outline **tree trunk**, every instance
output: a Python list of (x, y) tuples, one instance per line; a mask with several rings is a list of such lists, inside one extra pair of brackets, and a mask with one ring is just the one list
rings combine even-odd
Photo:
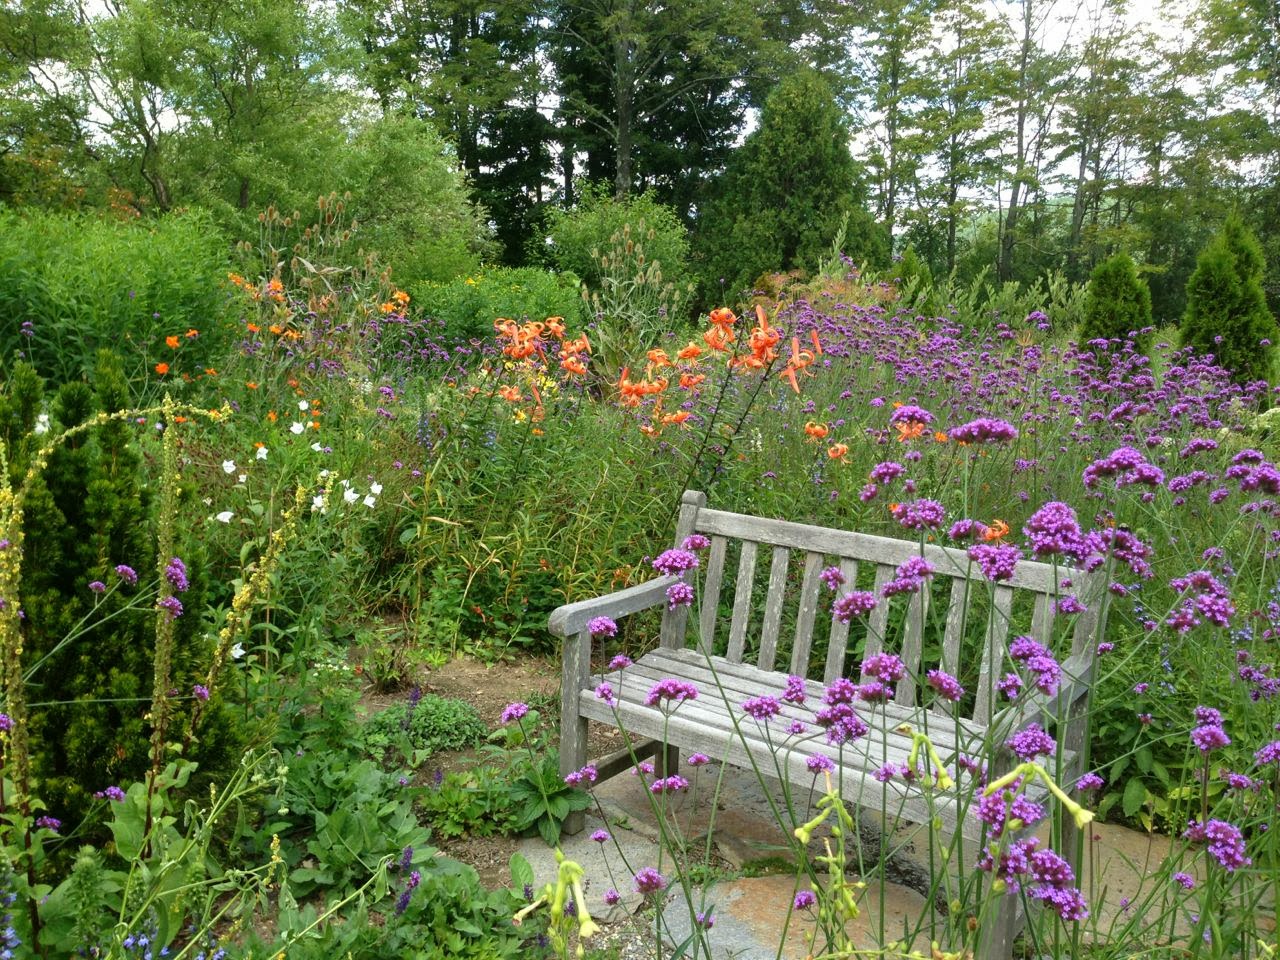
[(635, 84), (634, 42), (630, 38), (625, 27), (620, 27), (614, 42), (615, 69), (614, 74), (614, 96), (615, 102), (614, 143), (616, 156), (614, 182), (616, 199), (624, 200), (630, 191), (632, 183), (632, 162)]
[(1021, 212), (1020, 206), (1026, 160), (1026, 122), (1029, 105), (1028, 75), (1032, 38), (1032, 0), (1023, 0), (1023, 30), (1019, 60), (1018, 86), (1016, 112), (1016, 146), (1015, 167), (1011, 185), (1009, 204), (1005, 216), (1004, 227), (1001, 237), (996, 277), (1002, 282), (1012, 279), (1014, 238)]

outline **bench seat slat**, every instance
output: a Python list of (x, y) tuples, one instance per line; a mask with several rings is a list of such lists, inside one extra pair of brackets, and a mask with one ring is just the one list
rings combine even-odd
[[(734, 665), (720, 658), (712, 659), (724, 693), (717, 689), (708, 664), (698, 665), (696, 651), (655, 650), (621, 672), (606, 675), (618, 698), (616, 709), (597, 699), (591, 690), (581, 691), (579, 709), (584, 716), (613, 725), (618, 717), (632, 736), (666, 738), (672, 744), (750, 768), (752, 757), (765, 775), (778, 776), (775, 761), (791, 782), (801, 784), (814, 781), (804, 762), (815, 753), (831, 758), (839, 766), (847, 800), (879, 806), (887, 796), (890, 812), (911, 819), (928, 817), (931, 813), (919, 791), (896, 778), (883, 785), (872, 776), (883, 763), (906, 763), (911, 739), (894, 729), (901, 718), (920, 717), (928, 712), (895, 704), (858, 712), (873, 725), (871, 734), (840, 747), (829, 744), (813, 720), (813, 708), (820, 703), (820, 684), (808, 681), (806, 705), (784, 704), (783, 714), (769, 722), (768, 731), (737, 708), (741, 699), (781, 690), (782, 673), (763, 674), (748, 665)], [(955, 731), (960, 730), (965, 753), (980, 747), (983, 733), (968, 722), (933, 717), (938, 726), (930, 725), (930, 736), (949, 771), (955, 774)], [(701, 696), (678, 706), (669, 717), (642, 702), (653, 683), (668, 676), (697, 683)], [(932, 814), (955, 826), (954, 793), (938, 794)], [(801, 719), (811, 732), (802, 738), (788, 738), (784, 732), (791, 719)], [(970, 815), (963, 826), (967, 835), (976, 837), (982, 826)]]
[[(690, 680), (698, 686), (701, 695), (719, 703), (723, 700), (719, 687), (723, 689), (736, 710), (744, 699), (761, 695), (781, 696), (787, 676), (779, 672), (763, 673), (748, 665), (732, 664), (719, 658), (712, 658), (711, 665), (694, 651), (655, 650), (624, 671), (624, 675), (636, 669), (650, 680), (641, 695), (646, 694), (653, 681), (670, 676)], [(985, 736), (985, 728), (969, 720), (944, 717), (932, 711), (891, 702), (872, 709), (868, 704), (855, 704), (855, 710), (869, 723), (875, 715), (884, 716), (883, 725), (895, 727), (906, 721), (922, 732), (926, 729), (938, 745), (955, 743), (957, 729), (963, 746), (975, 744)], [(815, 681), (806, 681), (806, 701), (804, 705), (783, 704), (783, 715), (789, 719), (800, 719), (812, 726), (814, 710), (822, 706), (823, 686)]]

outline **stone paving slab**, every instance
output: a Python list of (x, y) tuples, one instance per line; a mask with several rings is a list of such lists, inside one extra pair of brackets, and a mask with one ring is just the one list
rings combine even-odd
[[(705, 902), (711, 905), (715, 922), (709, 939), (717, 956), (753, 960), (776, 957), (781, 940), (785, 957), (805, 957), (809, 923), (800, 913), (786, 920), (796, 881), (787, 866), (793, 856), (786, 831), (777, 825), (774, 812), (783, 810), (783, 786), (767, 779), (763, 789), (753, 772), (713, 764), (688, 772), (694, 788), (671, 798), (665, 809), (668, 824), (675, 824), (698, 851), (689, 862), (701, 864), (707, 829), (712, 827), (716, 858)], [(669, 855), (659, 859), (659, 824), (641, 780), (625, 773), (595, 788), (596, 809), (588, 817), (585, 831), (562, 841), (564, 853), (584, 866), (592, 914), (603, 925), (629, 919), (644, 903), (630, 883), (636, 869), (657, 866), (671, 879), (673, 866)], [(902, 937), (903, 930), (925, 914), (930, 873), (927, 830), (917, 825), (888, 822), (863, 810), (862, 854), (876, 860), (882, 841), (893, 853), (886, 881), (870, 883), (861, 896), (862, 916), (848, 929), (859, 949), (871, 949)], [(1139, 902), (1153, 887), (1163, 863), (1181, 849), (1178, 840), (1094, 822), (1081, 883), (1102, 936), (1127, 921), (1125, 901)], [(531, 862), (539, 885), (555, 878), (555, 853), (535, 838), (522, 841), (519, 849)], [(675, 944), (689, 935), (689, 910), (674, 886), (665, 899), (664, 921)], [(792, 791), (798, 823), (813, 816), (816, 793)], [(715, 873), (769, 868), (773, 875), (714, 880)], [(1175, 937), (1185, 936), (1191, 929), (1190, 913), (1184, 911), (1172, 930)], [(611, 910), (603, 905), (602, 894), (612, 887), (622, 895), (622, 902)], [(590, 839), (591, 832), (607, 828), (614, 840), (603, 845)], [(886, 936), (878, 935), (883, 895)], [(913, 946), (928, 950), (927, 934)], [(1200, 883), (1203, 871), (1185, 867)], [(965, 857), (971, 864), (976, 851), (969, 850)]]

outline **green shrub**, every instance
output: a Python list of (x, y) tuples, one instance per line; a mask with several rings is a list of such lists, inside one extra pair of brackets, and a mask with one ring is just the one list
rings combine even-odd
[[(0, 210), (0, 358), (19, 350), (35, 363), (40, 373), (58, 383), (81, 379), (92, 370), (98, 349), (107, 345), (123, 356), (130, 382), (140, 382), (142, 373), (161, 361), (173, 363), (176, 353), (165, 345), (166, 336), (179, 335), (182, 369), (192, 373), (214, 364), (226, 347), (228, 331), (222, 324), (225, 299), (222, 282), (227, 269), (229, 248), (204, 212), (175, 214), (156, 220), (127, 222), (84, 216), (31, 212), (20, 215)], [(198, 336), (186, 337), (187, 330), (198, 330)]]
[(485, 268), (472, 275), (446, 283), (425, 285), (419, 288), (417, 306), (441, 322), (445, 336), (463, 339), (492, 337), (496, 318), (541, 320), (551, 316), (563, 316), (572, 330), (582, 320), (582, 303), (576, 275), (558, 274), (538, 268)]
[(407, 739), (413, 750), (434, 753), (439, 751), (465, 749), (483, 741), (488, 731), (474, 707), (465, 701), (424, 694), (415, 703), (412, 694), (408, 702), (396, 704), (370, 718), (365, 725), (362, 734), (364, 748), (375, 756), (381, 756)]
[[(1139, 277), (1136, 266), (1128, 254), (1120, 252), (1096, 266), (1090, 278), (1085, 314), (1079, 333), (1079, 340), (1082, 344), (1097, 339), (1124, 339), (1131, 333), (1137, 333), (1150, 326), (1152, 321), (1151, 294), (1148, 285)], [(1140, 343), (1147, 338), (1140, 337)]]
[(646, 261), (637, 265), (656, 264), (667, 283), (682, 289), (691, 279), (688, 263), (689, 243), (686, 229), (673, 209), (659, 202), (648, 192), (617, 201), (602, 185), (584, 187), (578, 204), (571, 209), (551, 211), (541, 253), (561, 271), (567, 271), (579, 277), (593, 293), (601, 290), (610, 269), (601, 263), (618, 237), (629, 224), (633, 240), (642, 241)]
[(1255, 236), (1236, 215), (1227, 218), (1222, 231), (1201, 252), (1194, 272), (1187, 283), (1187, 308), (1181, 325), (1182, 345), (1194, 347), (1198, 353), (1210, 354), (1240, 382), (1268, 379), (1273, 375), (1274, 346), (1262, 346), (1262, 341), (1276, 342), (1278, 332), (1276, 319), (1268, 307), (1261, 281), (1265, 267), (1261, 248)]
[(492, 243), (482, 210), (472, 203), (469, 187), (452, 150), (428, 122), (411, 117), (391, 116), (379, 119), (360, 132), (334, 172), (334, 184), (352, 195), (347, 212), (358, 224), (357, 243), (365, 249), (377, 252), (380, 262), (389, 265), (395, 283), (417, 297), (425, 283), (445, 281), (477, 269), (482, 256)]

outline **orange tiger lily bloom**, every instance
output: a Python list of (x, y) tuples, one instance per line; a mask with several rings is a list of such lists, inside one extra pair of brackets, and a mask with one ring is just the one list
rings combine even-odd
[(592, 353), (592, 347), (586, 334), (584, 333), (577, 338), (573, 340), (565, 342), (563, 349), (565, 353)]
[(268, 420), (273, 423), (277, 421), (278, 417), (276, 411), (272, 410), (268, 412), (267, 417)]
[(983, 540), (990, 542), (999, 542), (1010, 533), (1010, 529), (1007, 523), (1000, 519), (994, 519), (982, 535)]
[(829, 447), (827, 452), (829, 459), (847, 463), (847, 455), (849, 451), (849, 446), (844, 443), (835, 443)]
[(709, 317), (710, 323), (715, 326), (727, 328), (732, 326), (738, 319), (729, 308), (722, 307), (714, 309), (710, 312)]
[(649, 350), (646, 355), (650, 363), (659, 368), (672, 365), (671, 360), (664, 349), (655, 349)]
[(245, 324), (248, 331), (255, 334), (259, 332), (261, 328), (256, 324), (250, 322)]
[(679, 385), (681, 389), (689, 390), (695, 388), (703, 382), (707, 377), (703, 374), (695, 374), (683, 373), (679, 379)]
[(498, 388), (498, 395), (504, 400), (510, 403), (518, 403), (523, 399), (519, 389), (515, 386), (505, 385)]
[(568, 373), (572, 375), (585, 375), (588, 369), (581, 359), (577, 355), (566, 356), (566, 357), (560, 361), (560, 367)]
[(895, 425), (899, 433), (899, 442), (907, 442), (911, 440), (920, 438), (925, 433), (925, 426), (923, 423), (911, 422), (900, 422)]
[(185, 332), (185, 337), (189, 339), (193, 339), (199, 336), (199, 331), (194, 328), (190, 328)]
[(660, 431), (652, 426), (648, 425), (640, 425), (639, 429), (642, 434), (651, 437), (655, 437), (659, 435)]
[(829, 431), (829, 426), (824, 422), (807, 421), (804, 427), (804, 431), (808, 437), (816, 441), (827, 438)]
[(563, 339), (566, 329), (562, 317), (548, 317), (546, 321), (546, 328), (551, 334), (559, 339)]
[(682, 410), (669, 414), (663, 415), (661, 421), (664, 425), (677, 424), (683, 424), (691, 417), (691, 412), (686, 410)]
[(689, 360), (698, 358), (701, 354), (702, 350), (697, 344), (690, 342), (677, 353), (677, 359), (682, 360)]
[(948, 435), (944, 432), (940, 431), (936, 431), (933, 435), (935, 442), (942, 443), (947, 443), (949, 439)]
[(179, 336), (171, 335), (165, 338), (166, 345), (172, 349), (178, 349), (180, 342)]
[(782, 379), (787, 379), (795, 392), (799, 394), (799, 389), (796, 374), (802, 372), (813, 363), (817, 355), (811, 351), (799, 349), (799, 341), (797, 337), (793, 337), (791, 343), (792, 351), (786, 365), (780, 375)]
[(169, 364), (162, 362), (160, 362), (155, 365), (154, 369), (156, 373), (162, 376), (168, 374), (170, 369)]
[(703, 334), (704, 342), (713, 350), (719, 352), (727, 352), (736, 338), (731, 329), (721, 326), (714, 326)]

